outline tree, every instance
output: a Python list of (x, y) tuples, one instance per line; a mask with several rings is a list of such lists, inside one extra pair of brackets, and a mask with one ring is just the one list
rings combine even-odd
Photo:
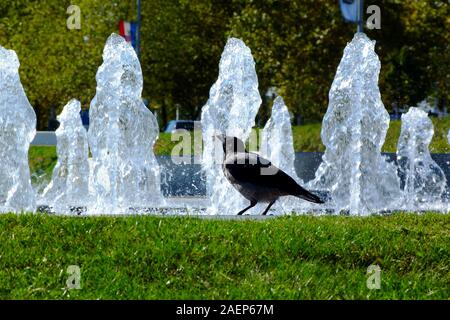
[[(301, 115), (307, 121), (320, 121), (327, 107), (329, 90), (346, 43), (352, 39), (356, 26), (343, 22), (337, 1), (317, 0), (154, 0), (142, 2), (141, 61), (144, 78), (143, 96), (150, 101), (150, 108), (161, 116), (161, 128), (174, 115), (176, 107), (180, 109), (182, 118), (199, 118), (201, 108), (207, 101), (210, 88), (217, 78), (220, 57), (228, 36), (243, 38), (254, 54), (261, 92), (264, 102), (258, 117), (262, 126), (270, 114), (270, 101), (264, 99), (267, 88), (276, 87), (294, 113)], [(0, 1), (0, 45), (16, 50), (21, 62), (20, 75), (29, 100), (38, 113), (38, 129), (46, 128), (52, 108), (59, 112), (69, 99), (78, 98), (86, 109), (95, 93), (95, 74), (102, 61), (101, 54), (107, 37), (113, 32), (117, 33), (119, 20), (135, 20), (135, 1), (78, 0), (77, 4), (81, 10), (81, 30), (68, 30), (66, 24), (68, 16), (66, 11), (71, 2), (58, 0), (37, 1), (29, 0)], [(384, 103), (389, 109), (392, 104), (411, 105), (429, 96), (436, 97), (442, 107), (449, 98), (450, 75), (446, 67), (450, 65), (448, 45), (449, 33), (449, 6), (442, 0), (405, 1), (397, 0), (366, 0), (365, 7), (375, 3), (381, 10), (381, 30), (365, 30), (369, 37), (377, 41), (376, 49), (382, 64), (379, 84)]]
[[(342, 55), (342, 51), (347, 41), (351, 40), (353, 26), (344, 23), (340, 17), (339, 7), (335, 3), (324, 0), (319, 1), (315, 0), (292, 1), (286, 0), (269, 0), (265, 1), (250, 1), (241, 13), (233, 19), (231, 34), (241, 38), (252, 48), (257, 64), (257, 70), (260, 81), (260, 88), (262, 95), (270, 87), (274, 86), (284, 98), (291, 111), (301, 114), (307, 121), (316, 121), (322, 118), (327, 106), (328, 92), (337, 66)], [(264, 119), (270, 116), (268, 105), (265, 109)]]
[(111, 32), (116, 32), (118, 19), (127, 17), (130, 6), (119, 1), (104, 3), (100, 1), (88, 0), (81, 0), (77, 2), (81, 10), (81, 30), (68, 30), (66, 22), (69, 15), (65, 12), (71, 1), (48, 0), (44, 2), (37, 1), (15, 0), (6, 7), (7, 12), (0, 20), (0, 25), (7, 35), (1, 35), (0, 42), (3, 46), (13, 49), (17, 52), (21, 63), (20, 72), (21, 80), (28, 97), (38, 116), (38, 129), (46, 129), (52, 107), (58, 113), (70, 98), (78, 98), (86, 109), (94, 95), (96, 86), (95, 79), (96, 71), (102, 60), (101, 56), (104, 43)]
[(376, 4), (380, 6), (382, 18), (381, 23), (381, 30), (367, 31), (368, 35), (377, 41), (377, 51), (381, 59), (382, 67), (380, 78), (380, 87), (384, 102), (388, 106), (397, 103), (401, 105), (414, 105), (429, 96), (433, 96), (439, 99), (441, 108), (449, 97), (449, 86), (450, 74), (444, 66), (450, 65), (450, 60), (448, 44), (449, 35), (449, 6), (443, 1), (406, 1), (386, 0), (381, 2), (377, 1), (368, 1), (367, 5)]
[(182, 117), (194, 119), (199, 117), (202, 106), (206, 103), (210, 87), (218, 76), (218, 64), (226, 39), (226, 30), (229, 19), (232, 13), (228, 1), (188, 0), (155, 0), (150, 2), (143, 2), (142, 46), (142, 62), (145, 78), (144, 92), (150, 99), (154, 108), (161, 110), (164, 126), (168, 120), (168, 114), (174, 114), (175, 105), (180, 107)]

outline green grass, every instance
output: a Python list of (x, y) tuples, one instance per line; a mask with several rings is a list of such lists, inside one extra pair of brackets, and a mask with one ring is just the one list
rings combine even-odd
[[(320, 137), (321, 124), (308, 124), (306, 125), (293, 127), (294, 147), (295, 151), (314, 152), (324, 151), (325, 149)], [(447, 140), (447, 134), (450, 129), (450, 117), (440, 119), (436, 118), (431, 118), (434, 126), (434, 135), (430, 147), (430, 152), (435, 153), (450, 153), (450, 146)], [(389, 127), (384, 144), (382, 148), (382, 152), (388, 152), (395, 153), (397, 149), (397, 144), (401, 129), (401, 121), (391, 121)]]
[[(447, 135), (450, 128), (450, 117), (442, 118), (440, 119), (432, 117), (432, 121), (434, 126), (434, 135), (430, 145), (430, 153), (450, 153), (450, 146), (447, 139)], [(391, 121), (388, 132), (387, 131), (386, 141), (383, 147), (382, 151), (387, 152), (396, 152), (398, 139), (401, 129), (401, 121)]]
[[(59, 217), (40, 214), (0, 215), (0, 298), (45, 299), (247, 299), (448, 299), (450, 295), (450, 245), (450, 216), (439, 214), (399, 214), (388, 216), (357, 217), (331, 216), (316, 217), (310, 216), (284, 217), (260, 221), (232, 221), (210, 220), (182, 217), (165, 218), (148, 216), (110, 217)], [(381, 266), (381, 290), (369, 290), (366, 286), (366, 270), (371, 263)], [(81, 269), (81, 290), (65, 290), (68, 265), (78, 265)]]
[(48, 180), (51, 178), (52, 172), (57, 160), (56, 147), (54, 146), (31, 146), (28, 154), (30, 170), (32, 175), (32, 182), (37, 183), (42, 180)]

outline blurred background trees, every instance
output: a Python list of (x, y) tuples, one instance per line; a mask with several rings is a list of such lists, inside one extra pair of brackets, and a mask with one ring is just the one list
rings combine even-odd
[[(270, 87), (283, 95), (292, 112), (306, 122), (319, 122), (327, 108), (329, 89), (346, 43), (352, 39), (356, 27), (342, 20), (337, 1), (317, 0), (142, 0), (141, 61), (144, 77), (144, 96), (149, 102), (149, 108), (157, 112), (161, 127), (174, 117), (178, 106), (181, 118), (196, 119), (208, 98), (209, 89), (217, 77), (220, 55), (229, 36), (239, 37), (250, 47), (255, 57), (263, 102), (258, 119), (261, 126), (270, 114), (271, 98), (265, 95)], [(57, 114), (70, 98), (78, 98), (86, 109), (95, 93), (95, 74), (102, 61), (101, 55), (105, 41), (112, 32), (118, 33), (118, 21), (123, 20), (135, 20), (136, 1), (79, 0), (75, 1), (48, 0), (44, 1), (24, 0), (0, 1), (0, 45), (15, 50), (21, 62), (20, 75), (27, 94), (38, 115), (38, 129), (46, 128), (52, 112)], [(430, 96), (442, 107), (448, 104), (449, 94), (449, 6), (446, 1), (410, 1), (392, 0), (376, 1), (366, 0), (364, 5), (377, 4), (381, 9), (381, 30), (365, 30), (369, 37), (377, 41), (376, 49), (381, 59), (380, 89), (385, 106), (389, 109), (394, 105), (412, 105)], [(81, 30), (68, 30), (66, 26), (68, 15), (66, 11), (70, 4), (77, 4), (81, 10)]]

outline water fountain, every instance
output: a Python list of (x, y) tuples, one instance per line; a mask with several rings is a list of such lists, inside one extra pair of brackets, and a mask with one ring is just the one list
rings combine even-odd
[[(89, 133), (85, 133), (79, 117), (80, 103), (75, 100), (70, 101), (58, 118), (62, 126), (57, 130), (58, 144), (58, 162), (53, 172), (52, 180), (40, 199), (41, 204), (49, 206), (58, 213), (73, 212), (73, 207), (87, 206), (87, 214), (123, 214), (136, 212), (184, 214), (194, 207), (195, 214), (206, 213), (220, 215), (233, 215), (247, 205), (247, 201), (232, 187), (223, 175), (222, 168), (223, 151), (213, 138), (216, 134), (232, 135), (246, 141), (250, 136), (261, 101), (254, 61), (250, 50), (241, 40), (233, 38), (228, 40), (220, 61), (218, 79), (211, 88), (209, 100), (202, 110), (202, 130), (204, 142), (202, 165), (206, 177), (207, 203), (186, 198), (176, 201), (164, 199), (161, 192), (160, 169), (152, 150), (159, 133), (155, 117), (144, 105), (141, 98), (143, 82), (141, 67), (133, 48), (120, 37), (114, 34), (108, 38), (103, 54), (103, 63), (96, 74), (97, 92), (91, 103)], [(411, 210), (450, 207), (442, 201), (446, 181), (442, 171), (431, 158), (428, 148), (433, 132), (432, 125), (426, 114), (414, 108), (402, 117), (402, 130), (398, 145), (399, 176), (406, 178), (401, 186), (396, 165), (380, 154), (389, 124), (389, 116), (382, 103), (378, 83), (380, 62), (374, 50), (375, 43), (362, 33), (357, 33), (345, 49), (329, 94), (329, 103), (322, 127), (322, 140), (326, 149), (314, 179), (307, 184), (307, 188), (331, 194), (329, 202), (319, 207), (303, 206), (300, 200), (288, 198), (280, 201), (278, 212), (287, 212), (293, 208), (298, 212), (331, 210), (336, 213), (347, 211), (353, 216), (407, 208)], [(0, 97), (0, 212), (35, 211), (35, 194), (31, 187), (27, 156), (28, 147), (35, 133), (36, 117), (24, 93), (18, 74), (19, 63), (15, 52), (0, 47), (0, 85), (2, 89)], [(262, 132), (262, 154), (302, 184), (294, 169), (294, 153), (289, 112), (282, 98), (278, 97), (274, 102), (272, 115)], [(88, 160), (87, 140), (93, 157)], [(262, 208), (253, 208), (252, 213), (260, 213)]]
[(160, 188), (160, 176), (159, 167), (153, 152), (153, 146), (159, 134), (158, 124), (154, 115), (144, 104), (141, 97), (143, 85), (142, 72), (139, 61), (133, 48), (120, 36), (113, 34), (107, 40), (103, 53), (103, 63), (99, 68), (96, 76), (97, 86), (97, 93), (91, 102), (90, 111), (90, 125), (88, 134), (89, 146), (92, 153), (93, 162), (90, 179), (93, 192), (93, 201), (88, 209), (89, 213), (117, 214), (129, 212), (130, 208), (159, 206), (164, 203)]
[(261, 103), (261, 99), (258, 89), (258, 81), (253, 58), (250, 50), (240, 39), (230, 38), (223, 51), (219, 66), (219, 75), (215, 84), (211, 87), (209, 100), (203, 108), (201, 117), (204, 148), (202, 165), (206, 175), (207, 190), (210, 203), (208, 214), (235, 214), (247, 204), (247, 200), (238, 193), (224, 177), (221, 166), (223, 158), (223, 151), (220, 145), (216, 144), (213, 137), (217, 134), (225, 134), (237, 137), (246, 142), (255, 123), (255, 118)]
[(443, 171), (433, 160), (429, 151), (429, 147), (434, 133), (433, 125), (426, 112), (416, 107), (411, 107), (407, 113), (402, 116), (401, 134), (398, 143), (397, 160), (399, 172), (404, 178), (405, 209), (409, 210), (426, 209), (434, 209), (432, 206), (439, 203), (446, 186), (446, 179)]
[(364, 33), (356, 33), (352, 41), (347, 44), (329, 93), (329, 105), (323, 121), (321, 136), (326, 149), (322, 159), (323, 161), (316, 173), (316, 178), (308, 185), (312, 189), (330, 191), (332, 199), (331, 206), (335, 212), (347, 211), (353, 215), (359, 214), (364, 215), (389, 209), (398, 206), (397, 200), (401, 198), (400, 185), (395, 165), (381, 155), (381, 150), (389, 124), (389, 115), (383, 105), (378, 85), (378, 78), (380, 70), (380, 62), (374, 50), (375, 42), (370, 40)]
[(17, 55), (13, 50), (8, 50), (0, 46), (0, 157), (1, 161), (0, 166), (0, 212), (10, 212), (35, 211), (36, 207), (35, 193), (31, 185), (29, 165), (28, 164), (28, 152), (29, 146), (34, 137), (36, 130), (36, 116), (34, 111), (27, 98), (21, 83), (18, 70), (20, 65)]
[(86, 129), (83, 127), (80, 115), (81, 107), (80, 102), (75, 99), (71, 99), (57, 118), (60, 124), (59, 128), (55, 131), (57, 138), (57, 151), (58, 161), (53, 171), (51, 183), (45, 189), (39, 202), (50, 207), (52, 211), (60, 213), (70, 213), (79, 208), (84, 207), (89, 200), (89, 192), (88, 188), (89, 176), (89, 167), (88, 160), (89, 152)]
[[(298, 176), (294, 168), (295, 155), (292, 132), (291, 117), (282, 97), (278, 96), (274, 101), (271, 116), (267, 122), (261, 134), (260, 152), (263, 157), (270, 160), (273, 164), (285, 172), (301, 185), (305, 184)], [(284, 197), (276, 202), (274, 206), (275, 211), (280, 212), (291, 212), (294, 207), (298, 206), (299, 202), (298, 198), (294, 197)]]
[(428, 99), (425, 99), (417, 103), (417, 108), (422, 111), (426, 112), (427, 114), (434, 111), (434, 109), (431, 104), (426, 100)]

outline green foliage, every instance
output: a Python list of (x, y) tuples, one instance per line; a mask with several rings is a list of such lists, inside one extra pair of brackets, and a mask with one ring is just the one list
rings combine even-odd
[(174, 116), (175, 106), (179, 106), (182, 118), (197, 119), (200, 115), (201, 108), (207, 99), (210, 87), (217, 77), (219, 60), (226, 38), (225, 34), (229, 7), (227, 1), (220, 1), (198, 0), (194, 1), (178, 0), (156, 0), (152, 1), (143, 1), (142, 12), (143, 25), (142, 30), (142, 65), (145, 78), (144, 94), (150, 98), (152, 108), (157, 110), (161, 117), (163, 125)]
[(124, 1), (107, 1), (81, 0), (76, 3), (81, 8), (81, 30), (68, 30), (66, 23), (69, 16), (66, 11), (72, 1), (51, 0), (45, 1), (15, 0), (9, 3), (0, 19), (0, 28), (4, 33), (0, 32), (0, 44), (5, 47), (13, 49), (17, 52), (21, 64), (20, 71), (21, 81), (25, 89), (26, 93), (38, 116), (38, 129), (46, 128), (51, 108), (55, 108), (58, 114), (70, 98), (76, 98), (80, 100), (84, 107), (88, 106), (95, 93), (96, 84), (95, 79), (96, 71), (102, 60), (102, 50), (107, 37), (113, 32), (117, 32), (118, 20), (129, 18), (127, 14), (132, 7)]
[[(284, 97), (287, 104), (294, 113), (300, 114), (308, 121), (316, 121), (321, 119), (326, 109), (329, 89), (346, 43), (352, 38), (354, 27), (343, 22), (340, 15), (339, 7), (336, 2), (311, 0), (303, 1), (273, 0), (248, 2), (243, 11), (232, 20), (232, 29), (231, 34), (243, 39), (252, 50), (256, 59), (261, 93), (265, 94), (268, 88), (273, 86), (278, 88), (278, 93)], [(262, 119), (268, 119), (268, 107), (262, 110)]]
[[(343, 23), (337, 2), (324, 0), (304, 0), (300, 1), (280, 0), (267, 0), (265, 1), (249, 1), (243, 10), (232, 21), (232, 34), (242, 38), (251, 47), (257, 61), (261, 92), (264, 93), (268, 87), (275, 86), (293, 112), (302, 115), (307, 122), (321, 120), (328, 104), (328, 92), (345, 46), (351, 39), (355, 30), (355, 25)], [(450, 75), (447, 69), (441, 67), (450, 64), (448, 45), (449, 32), (448, 21), (448, 6), (442, 1), (408, 1), (387, 0), (383, 1), (365, 1), (365, 7), (376, 3), (381, 9), (381, 30), (365, 30), (371, 38), (377, 41), (376, 49), (381, 61), (380, 87), (383, 99), (388, 110), (395, 102), (399, 105), (413, 105), (429, 96), (434, 96), (442, 107), (450, 97), (448, 84)], [(268, 107), (261, 110), (264, 119), (268, 118)]]
[[(441, 214), (409, 214), (365, 217), (321, 216), (282, 217), (260, 221), (248, 220), (229, 221), (181, 217), (165, 218), (149, 216), (114, 217), (58, 217), (40, 214), (0, 215), (0, 242), (2, 246), (0, 261), (0, 299), (39, 299), (447, 299), (449, 295), (448, 279), (450, 254), (448, 243), (450, 224), (450, 216)], [(381, 290), (370, 290), (366, 287), (367, 269), (372, 263), (381, 266)], [(79, 265), (81, 273), (81, 290), (65, 290), (68, 265)]]
[(367, 30), (368, 36), (377, 41), (377, 51), (380, 57), (382, 67), (380, 77), (380, 87), (384, 104), (390, 108), (392, 104), (396, 103), (400, 105), (414, 105), (428, 96), (434, 97), (441, 106), (448, 103), (450, 96), (450, 74), (445, 66), (450, 64), (448, 41), (450, 36), (449, 29), (449, 5), (443, 1), (406, 1), (390, 0), (378, 1), (368, 0), (366, 5), (377, 4), (381, 9), (381, 30)]
[[(144, 97), (148, 99), (152, 109), (157, 111), (161, 126), (174, 117), (176, 105), (180, 110), (182, 118), (199, 118), (201, 107), (207, 102), (209, 89), (217, 76), (220, 56), (228, 36), (240, 37), (249, 45), (256, 59), (261, 93), (264, 100), (257, 122), (262, 126), (270, 113), (270, 101), (264, 96), (269, 87), (276, 87), (284, 97), (291, 111), (308, 122), (320, 121), (328, 104), (328, 92), (345, 45), (353, 35), (356, 26), (343, 22), (337, 1), (321, 0), (273, 0), (255, 1), (233, 0), (154, 0), (142, 2), (141, 58), (144, 77)], [(101, 62), (102, 49), (107, 37), (113, 32), (118, 32), (118, 20), (135, 20), (135, 1), (78, 0), (76, 4), (81, 7), (81, 30), (68, 30), (66, 26), (67, 15), (66, 10), (72, 1), (50, 0), (45, 1), (15, 0), (0, 3), (0, 44), (17, 51), (21, 62), (20, 75), (27, 94), (38, 115), (38, 129), (45, 128), (52, 107), (58, 112), (70, 98), (78, 98), (86, 109), (95, 93), (95, 73)], [(380, 85), (383, 100), (389, 110), (393, 104), (412, 105), (429, 96), (434, 97), (441, 107), (449, 100), (450, 74), (445, 66), (450, 65), (448, 46), (449, 33), (448, 6), (444, 1), (411, 1), (385, 0), (381, 1), (366, 1), (366, 6), (375, 3), (381, 7), (381, 30), (366, 30), (369, 36), (377, 41), (376, 49), (382, 62)]]

